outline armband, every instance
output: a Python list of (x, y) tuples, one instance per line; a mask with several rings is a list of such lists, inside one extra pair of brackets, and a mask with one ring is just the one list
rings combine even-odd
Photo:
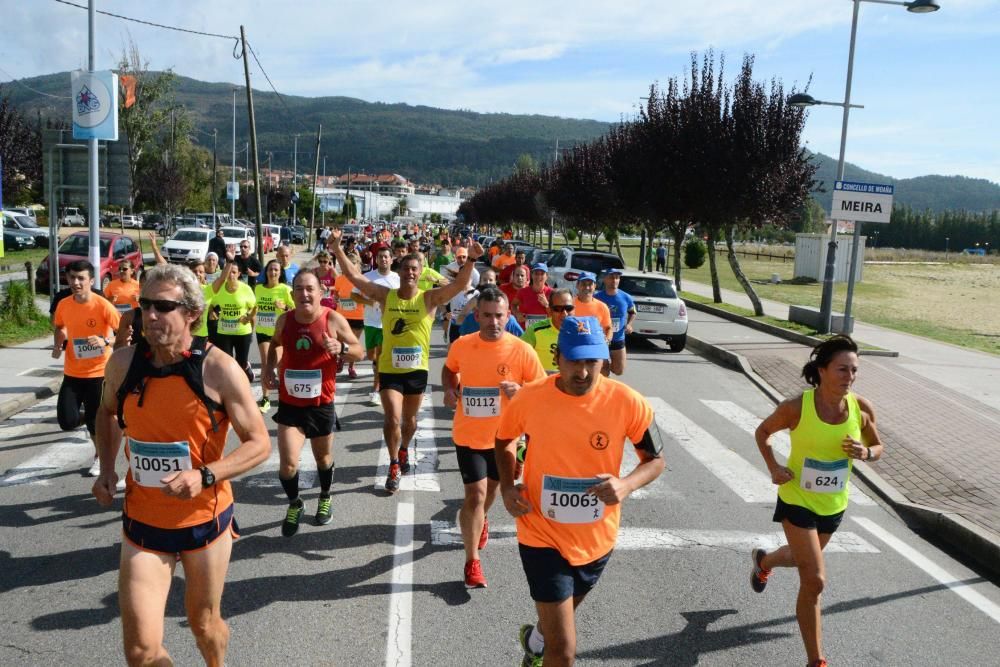
[(654, 419), (644, 433), (639, 442), (634, 444), (636, 449), (644, 452), (652, 458), (659, 458), (661, 454), (663, 446), (663, 441), (655, 419)]

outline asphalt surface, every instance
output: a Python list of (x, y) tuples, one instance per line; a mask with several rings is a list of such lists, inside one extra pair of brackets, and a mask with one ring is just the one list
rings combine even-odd
[[(472, 665), (519, 664), (517, 628), (535, 617), (514, 541), (513, 522), (499, 503), (491, 510), (492, 538), (482, 555), (488, 589), (467, 591), (462, 582), (463, 553), (454, 525), (462, 491), (450, 438), (450, 415), (437, 388), (443, 350), (438, 329), (433, 336), (432, 391), (419, 418), (417, 469), (391, 499), (379, 489), (384, 480), (381, 409), (367, 406), (370, 374), (351, 382), (338, 380), (338, 408), (344, 427), (335, 440), (334, 523), (320, 528), (307, 520), (294, 538), (282, 538), (279, 528), (286, 504), (276, 476), (277, 456), (234, 483), (241, 537), (235, 544), (222, 607), (232, 631), (228, 665)], [(804, 664), (804, 654), (793, 614), (798, 579), (792, 570), (776, 571), (764, 594), (753, 594), (748, 585), (750, 547), (779, 544), (780, 526), (771, 522), (774, 493), (746, 424), (769, 413), (773, 404), (746, 378), (689, 353), (669, 354), (661, 343), (636, 343), (624, 379), (651, 400), (667, 436), (667, 472), (624, 505), (619, 545), (600, 583), (577, 613), (579, 665)], [(102, 510), (90, 496), (91, 480), (82, 476), (92, 453), (85, 432), (60, 433), (51, 398), (0, 424), (0, 615), (0, 665), (123, 665), (116, 590), (121, 508)], [(1000, 625), (1000, 588), (915, 535), (858, 483), (850, 510), (827, 554), (828, 582), (823, 601), (825, 652), (832, 665), (996, 664)], [(165, 644), (179, 666), (202, 663), (183, 617), (183, 569), (178, 567), (167, 609)], [(303, 492), (309, 518), (315, 512), (317, 488)], [(307, 448), (303, 454), (303, 478), (314, 468)]]

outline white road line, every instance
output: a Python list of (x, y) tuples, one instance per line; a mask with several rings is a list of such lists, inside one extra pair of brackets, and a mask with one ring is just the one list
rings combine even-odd
[[(787, 543), (782, 531), (774, 531), (759, 533), (731, 530), (704, 530), (686, 529), (672, 530), (637, 527), (620, 527), (615, 550), (667, 549), (672, 550), (723, 549), (741, 553), (748, 552), (755, 547), (773, 549)], [(834, 534), (824, 553), (880, 553), (879, 549), (856, 533), (839, 531)], [(454, 523), (447, 521), (430, 521), (432, 544), (436, 546), (462, 546), (461, 530)], [(490, 544), (506, 544), (512, 546), (516, 544), (516, 530), (513, 525), (497, 526), (490, 525)]]
[[(437, 473), (439, 460), (437, 439), (450, 438), (450, 426), (446, 429), (437, 427), (435, 419), (431, 415), (431, 394), (429, 386), (423, 397), (421, 406), (417, 414), (417, 430), (409, 446), (410, 450), (411, 471), (400, 478), (400, 491), (441, 492)], [(387, 447), (383, 438), (379, 448), (378, 461), (373, 481), (373, 488), (383, 490), (390, 463)]]
[(46, 478), (64, 469), (89, 467), (93, 460), (94, 446), (85, 429), (63, 434), (60, 442), (46, 448), (43, 452), (8, 470), (0, 479), (0, 487), (30, 483), (47, 485), (51, 482)]
[[(662, 498), (672, 497), (680, 498), (683, 494), (676, 490), (669, 487), (665, 480), (666, 475), (661, 475), (649, 484), (633, 492), (628, 498), (633, 499)], [(620, 473), (621, 478), (632, 472), (639, 463), (639, 459), (633, 446), (626, 441)]]
[(390, 596), (386, 650), (386, 667), (411, 667), (412, 626), (412, 609), (414, 506), (412, 492), (406, 491), (406, 498), (400, 497), (397, 505), (396, 524), (393, 553), (393, 568), (391, 572)]
[[(718, 414), (749, 434), (753, 436), (762, 419), (740, 406), (730, 401), (719, 401), (702, 399), (702, 403)], [(791, 450), (790, 436), (785, 430), (772, 435), (770, 439), (773, 452), (778, 455), (780, 459), (787, 460)], [(850, 497), (852, 501), (860, 505), (875, 506), (875, 502), (855, 485), (849, 481)]]
[(871, 520), (863, 517), (851, 517), (853, 520), (934, 579), (948, 588), (984, 613), (996, 622), (1000, 624), (1000, 605), (993, 602), (978, 592), (969, 588), (969, 584), (964, 582), (933, 562), (925, 556), (896, 537)]
[(50, 422), (54, 424), (56, 420), (56, 412), (57, 396), (52, 396), (9, 417), (0, 423), (0, 441), (6, 441), (20, 437), (40, 423)]
[(773, 503), (776, 496), (776, 488), (767, 475), (744, 459), (734, 451), (726, 447), (700, 426), (658, 397), (647, 397), (654, 410), (658, 427), (678, 443), (677, 444), (703, 465), (736, 494), (749, 503)]

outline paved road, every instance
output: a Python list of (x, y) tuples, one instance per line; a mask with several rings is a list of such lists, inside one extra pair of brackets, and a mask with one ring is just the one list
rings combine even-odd
[[(449, 415), (435, 386), (421, 413), (417, 440), (418, 466), (395, 499), (380, 492), (386, 460), (380, 432), (381, 410), (365, 405), (370, 375), (338, 385), (338, 406), (345, 428), (336, 438), (335, 521), (325, 528), (306, 524), (292, 540), (279, 536), (285, 503), (276, 476), (276, 457), (235, 483), (242, 537), (235, 545), (223, 607), (233, 629), (229, 665), (469, 665), (518, 664), (517, 626), (534, 619), (508, 516), (500, 505), (492, 509), (493, 537), (482, 558), (490, 588), (466, 592), (461, 582), (463, 558), (454, 524), (462, 489), (450, 440)], [(749, 548), (778, 542), (777, 525), (770, 521), (774, 493), (748, 431), (772, 405), (747, 379), (688, 353), (668, 354), (659, 343), (635, 349), (626, 379), (652, 401), (668, 438), (667, 472), (625, 505), (619, 546), (601, 583), (579, 611), (580, 665), (798, 664), (804, 656), (794, 619), (795, 576), (789, 571), (775, 573), (765, 595), (753, 595), (748, 586)], [(0, 665), (122, 664), (116, 594), (119, 513), (99, 508), (89, 495), (90, 480), (80, 476), (92, 453), (84, 435), (58, 432), (50, 399), (0, 425), (0, 583), (4, 604), (0, 614)], [(1000, 589), (922, 540), (858, 487), (847, 519), (828, 552), (829, 584), (824, 599), (827, 654), (835, 664), (871, 665), (995, 664), (1000, 628)], [(180, 568), (167, 608), (166, 643), (179, 665), (200, 664), (183, 616)], [(304, 493), (308, 513), (315, 511), (316, 488)], [(439, 373), (442, 350), (436, 345), (431, 377)]]

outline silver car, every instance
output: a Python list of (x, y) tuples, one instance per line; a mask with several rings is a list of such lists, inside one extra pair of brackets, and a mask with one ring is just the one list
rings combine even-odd
[(636, 316), (632, 324), (633, 336), (648, 338), (658, 338), (666, 341), (673, 352), (681, 352), (685, 347), (688, 328), (688, 318), (686, 306), (675, 290), (673, 280), (666, 276), (634, 271), (623, 271), (618, 289), (629, 294), (635, 302)]

